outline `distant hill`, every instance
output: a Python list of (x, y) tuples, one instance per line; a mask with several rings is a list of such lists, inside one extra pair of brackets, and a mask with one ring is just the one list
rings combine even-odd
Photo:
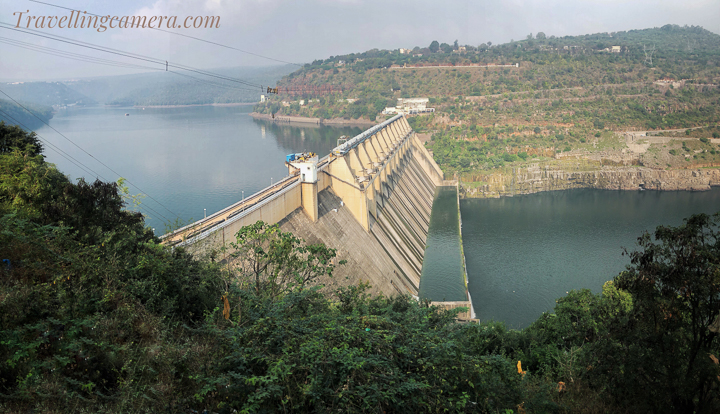
[[(720, 75), (720, 36), (697, 26), (666, 25), (660, 28), (562, 37), (548, 36), (541, 32), (525, 40), (498, 45), (468, 45), (437, 43), (434, 48), (422, 47), (400, 50), (372, 50), (315, 61), (283, 78), (278, 84), (282, 88), (294, 89), (331, 86), (343, 92), (332, 99), (317, 96), (322, 102), (301, 108), (297, 105), (280, 105), (281, 100), (309, 99), (315, 97), (312, 93), (276, 97), (256, 108), (260, 112), (278, 112), (282, 114), (318, 117), (374, 118), (387, 106), (394, 106), (397, 99), (418, 96), (436, 97), (474, 96), (585, 87), (610, 84), (625, 84), (663, 79), (684, 79), (698, 84), (713, 83)], [(441, 69), (434, 71), (429, 68), (436, 66)]]
[(186, 76), (166, 71), (128, 75), (101, 77), (66, 81), (48, 82), (19, 82), (2, 84), (2, 89), (15, 99), (40, 105), (52, 106), (77, 105), (95, 105), (100, 104), (129, 106), (136, 105), (180, 105), (226, 103), (250, 103), (259, 101), (262, 92), (260, 86), (275, 86), (277, 81), (294, 70), (295, 66), (286, 65), (266, 67), (209, 69), (212, 73), (258, 85), (253, 88), (242, 83), (204, 76), (196, 73), (175, 70)]
[[(162, 72), (88, 79), (66, 82), (67, 86), (104, 104), (129, 106), (134, 105), (178, 105), (228, 103), (248, 103), (260, 101), (260, 87), (253, 88), (241, 83), (204, 76), (196, 73), (176, 71), (204, 81), (200, 81), (170, 72)], [(274, 66), (255, 68), (225, 68), (208, 70), (216, 74), (264, 86), (274, 86), (278, 80), (292, 71), (296, 67), (290, 66)]]
[[(720, 147), (716, 141), (720, 136), (720, 36), (699, 27), (667, 25), (660, 28), (560, 37), (538, 33), (523, 40), (501, 44), (462, 45), (433, 42), (430, 46), (391, 50), (373, 50), (315, 61), (290, 74), (278, 82), (279, 94), (254, 107), (254, 113), (329, 118), (384, 120), (397, 110), (410, 112), (398, 98), (427, 98), (427, 109), (420, 115), (410, 115), (407, 120), (416, 132), (424, 133), (436, 161), (448, 176), (458, 176), (467, 192), (475, 194), (487, 177), (510, 165), (508, 171), (537, 162), (553, 162), (568, 156), (583, 159), (598, 167), (604, 163), (643, 165), (657, 169), (690, 168), (720, 165)], [(642, 147), (637, 147), (628, 131), (656, 131), (680, 128), (673, 143), (643, 142)]]
[(65, 84), (61, 82), (16, 82), (2, 84), (2, 89), (16, 100), (42, 105), (49, 106), (78, 105), (96, 105), (97, 101), (69, 87)]
[(452, 64), (456, 65), (498, 63), (512, 63), (523, 61), (543, 64), (551, 53), (573, 55), (592, 53), (600, 53), (613, 46), (620, 46), (623, 56), (644, 59), (645, 55), (643, 47), (647, 50), (654, 49), (653, 58), (655, 67), (672, 66), (673, 62), (668, 60), (680, 59), (701, 64), (720, 64), (720, 36), (698, 26), (682, 26), (668, 24), (660, 28), (571, 36), (557, 37), (540, 32), (530, 38), (498, 45), (484, 43), (479, 45), (437, 44), (436, 48), (416, 46), (412, 49), (381, 50), (375, 49), (361, 53), (333, 56), (323, 60), (317, 60), (290, 75), (290, 79), (318, 69), (331, 70), (344, 66), (357, 73), (372, 69), (388, 68), (393, 65)]
[[(15, 125), (19, 123), (23, 126), (30, 130), (36, 129), (43, 125), (43, 122), (13, 102), (0, 99), (0, 121), (3, 121), (8, 124)], [(52, 118), (52, 107), (27, 103), (23, 103), (23, 105), (34, 113), (41, 119), (46, 122)]]

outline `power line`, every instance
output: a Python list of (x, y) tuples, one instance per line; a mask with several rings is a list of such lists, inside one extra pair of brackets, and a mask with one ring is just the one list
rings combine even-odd
[[(75, 165), (82, 170), (96, 176), (96, 178), (101, 178), (103, 181), (108, 182), (108, 180), (98, 173), (94, 171), (89, 167), (74, 158), (53, 144), (48, 140), (44, 138), (35, 132), (35, 135), (48, 145), (50, 149), (51, 149)], [(4, 114), (8, 119), (29, 131), (33, 130), (16, 119), (6, 112), (0, 109), (0, 113)], [(155, 214), (163, 218), (166, 225), (172, 223), (165, 217), (148, 205), (139, 204), (138, 207), (144, 209), (150, 210)]]
[[(6, 93), (0, 89), (0, 92), (9, 98), (19, 106), (35, 117), (61, 136), (74, 145), (89, 156), (119, 177), (123, 176), (117, 172), (104, 163), (82, 148), (39, 117), (33, 112), (28, 109)], [(138, 186), (131, 182), (130, 180), (126, 179), (128, 183), (137, 189), (146, 196), (164, 208), (169, 212), (175, 216), (179, 218), (179, 215), (175, 213), (167, 207), (151, 196), (144, 191)], [(169, 222), (171, 221), (161, 215), (164, 218)]]
[(159, 59), (134, 53), (97, 45), (90, 43), (71, 39), (57, 35), (34, 33), (39, 31), (32, 29), (18, 29), (9, 24), (4, 22), (0, 22), (0, 28), (2, 28), (53, 40), (64, 43), (71, 44), (76, 46), (83, 47), (108, 53), (161, 65), (166, 68), (171, 67), (193, 72), (204, 75), (242, 84), (247, 86), (261, 88), (262, 90), (262, 85), (252, 83), (239, 79), (216, 74), (211, 72), (176, 63), (170, 64), (166, 61)]
[[(3, 37), (0, 37), (0, 43), (8, 44), (25, 49), (84, 62), (120, 67), (147, 69), (155, 71), (162, 71), (162, 69), (126, 63), (112, 60), (97, 58), (91, 56), (59, 50)], [(234, 89), (238, 90), (256, 92), (256, 89), (243, 88), (214, 82), (202, 79), (172, 70), (168, 70), (168, 72), (181, 76), (192, 79), (196, 81), (217, 87)]]
[(86, 55), (63, 51), (34, 44), (4, 37), (0, 37), (0, 43), (3, 43), (21, 48), (51, 55), (89, 63), (95, 63), (110, 66), (123, 67), (135, 69), (147, 69), (157, 71), (162, 69), (116, 61), (98, 58)]
[(63, 40), (64, 39), (68, 39), (61, 36), (51, 35), (44, 35), (37, 33), (32, 33), (34, 29), (18, 29), (5, 22), (0, 22), (0, 25), (6, 25), (11, 27), (0, 26), (3, 28), (37, 36), (61, 42), (92, 49), (136, 59), (142, 60), (158, 64), (163, 64), (165, 63), (157, 59), (137, 57), (130, 54), (116, 52), (107, 50), (101, 47), (94, 45), (83, 45), (87, 42)]
[(199, 82), (207, 84), (218, 87), (230, 88), (239, 90), (256, 92), (256, 89), (242, 88), (234, 86), (222, 84), (202, 79), (189, 75), (170, 70), (169, 72), (181, 76), (193, 79)]
[[(238, 51), (251, 55), (265, 59), (275, 61), (280, 63), (284, 63), (302, 67), (302, 65), (295, 63), (274, 58), (262, 55), (237, 48), (219, 43), (188, 35), (163, 29), (157, 28), (148, 27), (149, 29), (156, 30), (167, 33), (181, 36), (203, 42)], [(79, 14), (79, 10), (77, 10), (53, 4), (35, 0), (30, 0), (30, 1), (51, 6), (54, 7), (72, 11), (77, 11)], [(85, 11), (87, 14), (98, 17), (105, 17), (102, 16)]]

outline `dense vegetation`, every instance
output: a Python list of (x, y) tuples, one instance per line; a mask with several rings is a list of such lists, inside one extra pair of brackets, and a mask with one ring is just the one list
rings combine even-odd
[(710, 413), (720, 411), (720, 338), (720, 216), (693, 216), (678, 228), (664, 227), (639, 239), (639, 251), (630, 252), (632, 265), (595, 295), (587, 290), (571, 292), (557, 301), (556, 308), (522, 331), (508, 331), (501, 323), (457, 324), (453, 315), (407, 297), (369, 297), (364, 286), (350, 286), (325, 294), (313, 283), (319, 276), (333, 274), (335, 252), (321, 245), (310, 245), (263, 222), (244, 228), (237, 235), (233, 262), (217, 264), (214, 253), (200, 260), (181, 248), (166, 249), (143, 224), (143, 216), (123, 209), (123, 195), (115, 183), (72, 183), (43, 158), (35, 136), (0, 124), (0, 326), (0, 409), (5, 412), (222, 412), (685, 412)]

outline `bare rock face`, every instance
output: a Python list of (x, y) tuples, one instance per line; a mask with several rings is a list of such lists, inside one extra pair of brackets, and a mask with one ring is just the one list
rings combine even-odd
[(464, 197), (489, 198), (533, 193), (543, 191), (561, 190), (577, 188), (586, 188), (628, 190), (646, 189), (651, 190), (676, 190), (707, 191), (712, 186), (720, 186), (720, 169), (661, 170), (644, 167), (630, 166), (614, 167), (580, 161), (576, 163), (568, 162), (558, 165), (548, 165), (534, 164), (528, 167), (517, 168), (505, 173), (490, 174), (482, 177), (483, 184), (474, 188), (465, 188)]

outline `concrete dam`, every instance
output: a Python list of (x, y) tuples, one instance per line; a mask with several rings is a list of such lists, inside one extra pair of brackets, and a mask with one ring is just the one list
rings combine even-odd
[(372, 293), (418, 295), (431, 213), (436, 187), (444, 185), (443, 174), (401, 114), (369, 129), (339, 145), (328, 155), (320, 159), (311, 157), (286, 160), (289, 176), (269, 187), (204, 219), (163, 236), (164, 243), (176, 246), (186, 246), (199, 254), (229, 246), (240, 229), (259, 220), (272, 224), (277, 223), (281, 229), (304, 239), (309, 243), (322, 243), (337, 250), (337, 260), (346, 260), (346, 265), (337, 267), (333, 278), (320, 281), (327, 286), (336, 287), (368, 281)]

